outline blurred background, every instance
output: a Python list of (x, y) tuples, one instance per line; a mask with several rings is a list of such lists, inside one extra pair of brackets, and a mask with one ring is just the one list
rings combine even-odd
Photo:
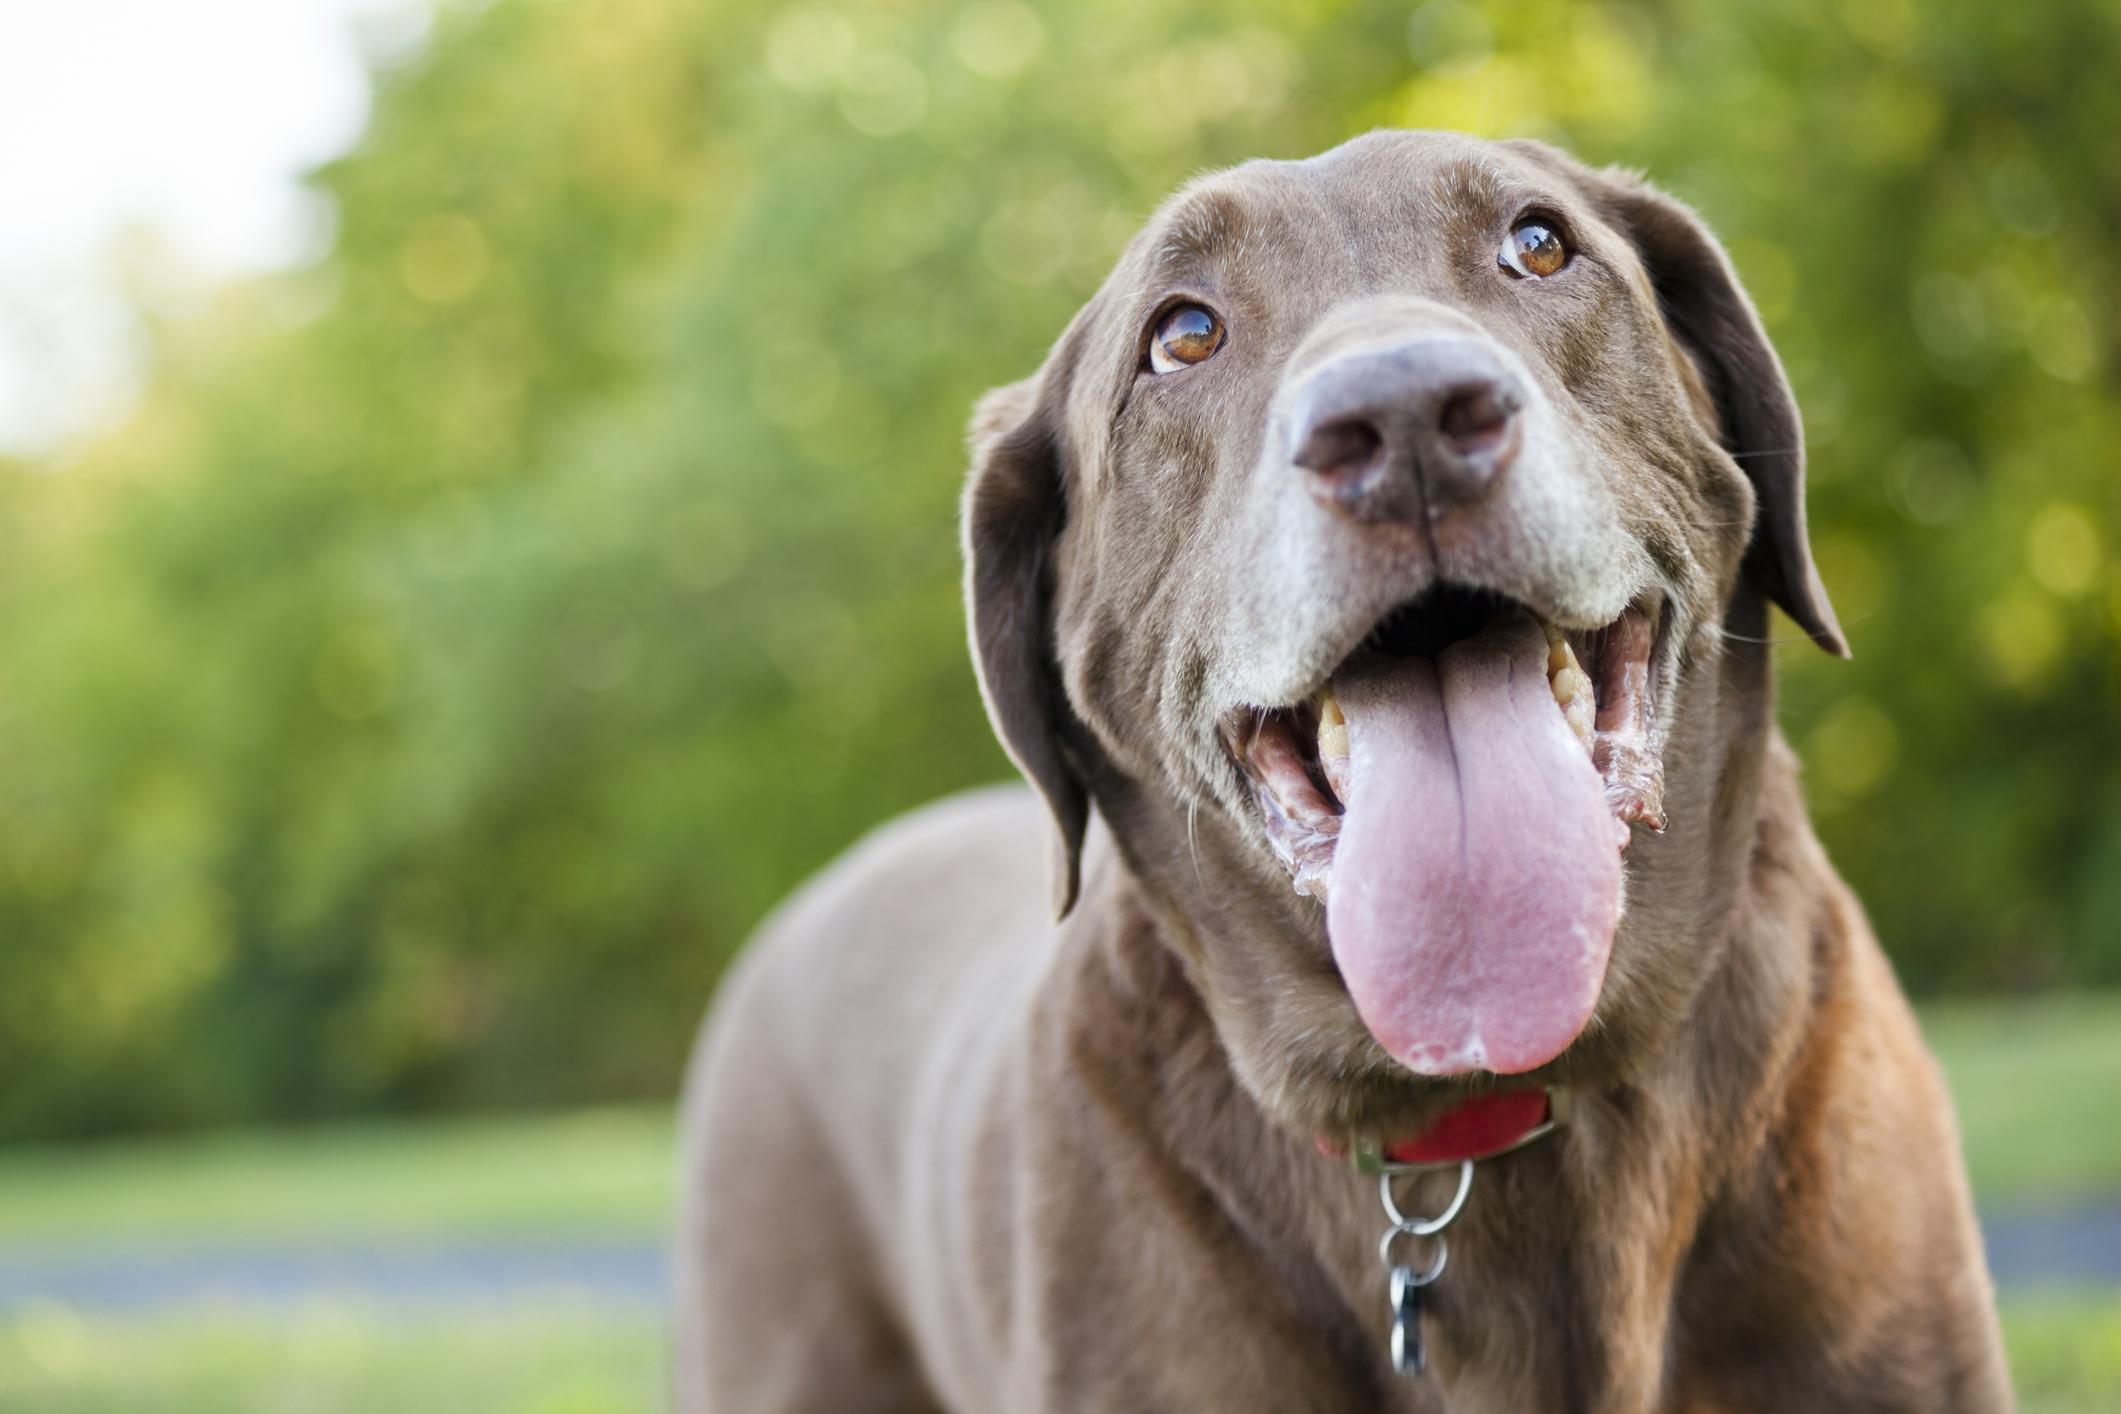
[(671, 1098), (690, 1034), (728, 956), (792, 883), (893, 811), (1003, 773), (963, 653), (953, 515), (971, 399), (1030, 370), (1159, 196), (1199, 169), (1256, 155), (1302, 157), (1379, 124), (1537, 135), (1651, 173), (1722, 233), (1783, 354), (1807, 417), (1815, 545), (1856, 659), (1784, 650), (1782, 710), (1827, 847), (1862, 895), (1957, 1087), (2028, 1409), (2121, 1404), (2121, 996), (2121, 847), (2121, 84), (2121, 5), (1677, 0), (1641, 4), (912, 0), (784, 5), (745, 0), (85, 0), (0, 11), (0, 1405), (10, 1409), (648, 1409), (660, 1402), (658, 1290)]

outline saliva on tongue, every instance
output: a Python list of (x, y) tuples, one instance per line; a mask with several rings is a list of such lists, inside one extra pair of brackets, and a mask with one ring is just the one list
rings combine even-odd
[(1522, 612), (1505, 615), (1429, 659), (1365, 654), (1335, 675), (1333, 686), (1350, 732), (1349, 792), (1334, 859), (1326, 922), (1334, 956), (1364, 1024), (1393, 1058), (1423, 1075), (1532, 1071), (1565, 1051), (1589, 1020), (1601, 987), (1621, 904), (1621, 859), (1600, 777), (1555, 705), (1546, 674), (1547, 643), (1535, 620)]

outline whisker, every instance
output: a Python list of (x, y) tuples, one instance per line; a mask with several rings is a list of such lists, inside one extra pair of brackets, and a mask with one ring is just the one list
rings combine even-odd
[(1188, 799), (1187, 820), (1187, 832), (1189, 848), (1197, 884), (1205, 889), (1205, 880), (1198, 852), (1197, 833), (1197, 815), (1199, 807), (1199, 794), (1190, 794)]
[[(1774, 646), (1793, 643), (1807, 643), (1811, 641), (1810, 636), (1801, 632), (1793, 635), (1762, 638), (1734, 633), (1720, 627), (1716, 630), (1720, 638), (1768, 646)], [(1867, 614), (1847, 620), (1848, 625), (1860, 624), (1872, 616)]]
[(1718, 633), (1719, 640), (1736, 641), (1765, 646), (1778, 646), (1786, 644), (1809, 642), (1808, 636), (1801, 634), (1763, 638), (1739, 634), (1727, 630), (1723, 630)]

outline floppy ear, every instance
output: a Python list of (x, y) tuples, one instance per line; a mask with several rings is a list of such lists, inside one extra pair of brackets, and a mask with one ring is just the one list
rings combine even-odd
[(1009, 756), (1044, 799), (1055, 827), (1051, 880), (1056, 917), (1065, 917), (1078, 894), (1080, 852), (1088, 815), (1087, 791), (1067, 754), (1062, 731), (1068, 715), (1052, 641), (1049, 561), (1065, 515), (1057, 439), (1035, 378), (990, 391), (977, 406), (970, 431), (973, 465), (963, 500), (962, 522), (968, 625), (977, 675), (990, 719)]
[(1694, 358), (1719, 413), (1725, 446), (1754, 485), (1758, 507), (1745, 565), (1754, 582), (1820, 646), (1836, 656), (1849, 657), (1847, 644), (1811, 557), (1805, 521), (1803, 436), (1799, 412), (1782, 366), (1723, 249), (1689, 208), (1624, 172), (1608, 168), (1589, 184), (1612, 220), (1629, 233), (1645, 265), (1666, 320), (1678, 341)]

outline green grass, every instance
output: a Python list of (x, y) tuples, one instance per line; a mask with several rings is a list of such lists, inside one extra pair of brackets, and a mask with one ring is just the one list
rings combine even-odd
[(322, 1234), (336, 1240), (367, 1235), (653, 1235), (665, 1226), (672, 1184), (673, 1135), (667, 1106), (528, 1118), (417, 1121), (93, 1144), (0, 1152), (0, 1244), (116, 1245), (137, 1237), (308, 1239)]
[(2010, 1294), (2001, 1301), (2005, 1338), (2022, 1414), (2110, 1414), (2121, 1407), (2121, 1292), (2099, 1291)]
[(1945, 1066), (1958, 1107), (1971, 1177), (1977, 1195), (1984, 1203), (2023, 1204), (2121, 1194), (2121, 1022), (2121, 995), (2078, 994), (2018, 1003), (1957, 1003), (1925, 1009), (1923, 1030)]
[[(662, 1408), (663, 1338), (657, 1317), (638, 1311), (530, 1304), (452, 1312), (446, 1320), (417, 1320), (358, 1304), (313, 1300), (268, 1315), (244, 1308), (103, 1317), (46, 1305), (0, 1317), (0, 1408), (15, 1414), (365, 1414), (490, 1410), (494, 1414), (646, 1414)], [(2121, 1293), (2010, 1295), (2003, 1303), (2004, 1325), (2023, 1414), (2108, 1414), (2121, 1407)]]
[[(551, 1117), (411, 1122), (28, 1149), (0, 1154), (0, 1250), (21, 1245), (108, 1248), (138, 1239), (270, 1241), (656, 1235), (667, 1221), (673, 1141), (665, 1106)], [(662, 1332), (653, 1311), (537, 1299), (409, 1313), (320, 1298), (289, 1305), (102, 1313), (46, 1304), (0, 1313), (0, 1410), (13, 1414), (352, 1414), (356, 1411), (478, 1410), (517, 1414), (634, 1414), (662, 1407)], [(1923, 1019), (1959, 1100), (1971, 1171), (1982, 1203), (1998, 1207), (2121, 1194), (2121, 1128), (2109, 1123), (2121, 1070), (2121, 996), (1929, 1008)], [(2006, 1293), (2005, 1332), (2025, 1414), (2078, 1414), (2121, 1409), (2121, 1290)]]
[[(673, 1143), (668, 1107), (654, 1106), (539, 1117), (411, 1121), (0, 1151), (0, 1242), (120, 1243), (139, 1236), (299, 1238), (315, 1234), (651, 1234), (661, 1229), (668, 1211)], [(2027, 1003), (1954, 1004), (1925, 1010), (1924, 1029), (1943, 1061), (1957, 1097), (1974, 1186), (1983, 1203), (2001, 1206), (2121, 1193), (2121, 1123), (2111, 1122), (2121, 1078), (2121, 995), (2064, 997)]]
[(657, 1319), (637, 1309), (530, 1302), (452, 1311), (443, 1319), (395, 1314), (364, 1304), (311, 1299), (271, 1313), (234, 1307), (107, 1317), (47, 1304), (0, 1316), (0, 1409), (13, 1414), (476, 1414), (644, 1414), (663, 1407), (663, 1337)]

